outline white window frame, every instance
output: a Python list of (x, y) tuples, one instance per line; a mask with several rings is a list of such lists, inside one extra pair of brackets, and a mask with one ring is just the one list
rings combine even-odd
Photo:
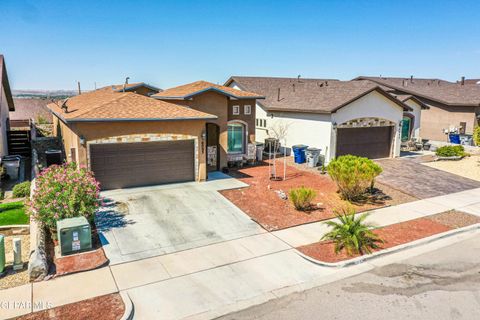
[(233, 105), (232, 108), (232, 115), (240, 115), (240, 106), (238, 105)]
[(244, 114), (247, 115), (251, 115), (251, 105), (244, 105)]

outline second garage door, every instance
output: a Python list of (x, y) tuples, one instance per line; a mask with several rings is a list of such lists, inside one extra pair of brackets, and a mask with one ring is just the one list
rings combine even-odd
[(90, 153), (91, 169), (94, 173), (96, 178), (101, 184), (102, 189), (112, 189), (179, 182), (191, 181), (195, 179), (194, 160), (194, 140), (182, 140), (180, 141), (169, 141), (137, 143), (128, 143), (94, 144), (90, 145)]
[(373, 159), (384, 158), (390, 157), (391, 147), (391, 141), (392, 127), (384, 127), (351, 128), (337, 128), (337, 148), (336, 157), (348, 154), (365, 157)]

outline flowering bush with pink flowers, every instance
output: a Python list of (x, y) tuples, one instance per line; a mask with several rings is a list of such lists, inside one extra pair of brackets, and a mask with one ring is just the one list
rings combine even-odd
[(74, 217), (85, 216), (90, 222), (100, 202), (99, 195), (100, 190), (99, 184), (94, 177), (92, 172), (83, 167), (78, 168), (75, 162), (61, 165), (54, 165), (42, 171), (36, 179), (35, 190), (31, 203), (32, 213), (36, 219), (43, 222), (49, 229), (55, 229), (57, 220)]

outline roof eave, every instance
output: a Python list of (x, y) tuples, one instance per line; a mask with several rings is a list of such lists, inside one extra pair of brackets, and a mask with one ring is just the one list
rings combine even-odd
[(155, 121), (177, 121), (200, 120), (209, 120), (218, 119), (218, 116), (207, 116), (205, 117), (187, 117), (165, 118), (107, 118), (78, 118), (66, 119), (66, 123), (85, 122), (132, 122)]

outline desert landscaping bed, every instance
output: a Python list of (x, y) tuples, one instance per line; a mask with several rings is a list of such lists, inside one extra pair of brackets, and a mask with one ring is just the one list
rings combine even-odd
[[(390, 248), (444, 232), (478, 223), (480, 223), (480, 217), (475, 216), (462, 212), (453, 210), (425, 217), (377, 228), (374, 232), (385, 242), (379, 248), (372, 251), (377, 251)], [(358, 255), (349, 256), (343, 251), (337, 254), (334, 251), (334, 243), (330, 241), (321, 241), (315, 243), (297, 248), (299, 251), (308, 256), (319, 261), (331, 263), (348, 260), (360, 256)]]
[[(334, 210), (342, 208), (349, 204), (347, 201), (342, 200), (337, 192), (337, 186), (328, 176), (306, 170), (302, 170), (291, 165), (287, 167), (286, 181), (270, 181), (269, 176), (269, 169), (267, 163), (261, 165), (230, 170), (229, 174), (234, 177), (249, 185), (249, 187), (237, 189), (221, 191), (221, 194), (250, 216), (254, 220), (270, 231), (282, 229), (302, 224), (324, 220), (334, 217)], [(352, 204), (354, 208), (359, 212), (392, 205), (413, 201), (417, 199), (385, 186), (377, 185), (378, 190), (375, 195), (370, 197), (361, 203)], [(281, 199), (276, 191), (280, 190), (288, 194), (290, 189), (304, 186), (312, 188), (318, 193), (312, 204), (319, 207), (306, 212), (296, 211), (290, 201)], [(283, 165), (279, 159), (277, 163), (279, 172), (283, 172)]]
[(94, 298), (46, 310), (25, 315), (17, 318), (19, 320), (37, 320), (58, 319), (81, 320), (79, 319), (100, 320), (113, 320), (120, 319), (124, 313), (125, 307), (121, 296), (117, 293)]
[[(5, 237), (5, 248), (6, 264), (4, 274), (0, 279), (0, 289), (5, 289), (18, 286), (29, 283), (29, 278), (27, 269), (29, 257), (30, 249), (30, 234), (23, 234), (21, 235), (10, 235)], [(22, 270), (14, 271), (13, 268), (13, 244), (12, 240), (15, 238), (20, 238), (21, 240), (22, 259), (24, 266)]]
[(474, 180), (480, 181), (480, 156), (469, 156), (471, 157), (466, 157), (461, 160), (457, 161), (437, 161), (424, 163), (422, 164), (433, 168), (451, 173), (467, 178)]

